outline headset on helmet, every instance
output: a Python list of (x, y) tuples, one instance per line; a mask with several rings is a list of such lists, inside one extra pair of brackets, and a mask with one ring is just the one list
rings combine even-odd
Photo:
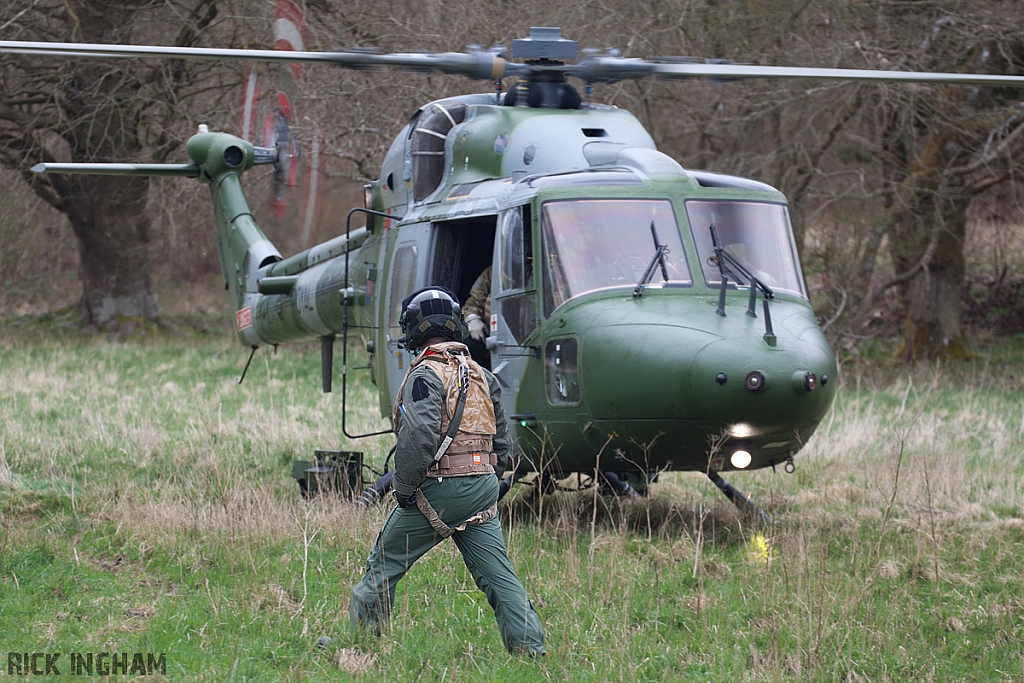
[(465, 328), (460, 304), (456, 296), (448, 289), (438, 286), (434, 286), (416, 291), (403, 300), (399, 323), (404, 335), (399, 341), (399, 345), (417, 351), (426, 340), (435, 337), (441, 337), (458, 342), (463, 342)]

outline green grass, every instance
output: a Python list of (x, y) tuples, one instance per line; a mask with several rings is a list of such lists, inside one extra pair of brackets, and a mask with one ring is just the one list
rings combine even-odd
[[(450, 542), (429, 553), (400, 585), (392, 631), (379, 640), (349, 632), (347, 602), (387, 508), (358, 511), (341, 499), (301, 500), (289, 464), (319, 448), (359, 449), (379, 467), (392, 443), (386, 436), (351, 444), (340, 433), (340, 394), (321, 395), (317, 347), (260, 350), (243, 385), (235, 383), (247, 356), (220, 327), (200, 334), (201, 325), (140, 326), (118, 335), (80, 332), (51, 319), (7, 325), (0, 351), (0, 664), (8, 651), (65, 653), (102, 651), (166, 653), (169, 680), (566, 681), (1024, 681), (1024, 360), (1019, 339), (989, 346), (985, 357), (967, 364), (908, 368), (888, 362), (884, 348), (844, 360), (837, 405), (797, 460), (796, 473), (761, 471), (728, 477), (772, 513), (776, 524), (765, 532), (768, 554), (747, 521), (700, 474), (668, 473), (643, 502), (596, 500), (591, 492), (558, 494), (536, 501), (521, 487), (502, 507), (510, 555), (545, 625), (549, 655), (538, 662), (507, 656), (490, 611)], [(356, 428), (377, 428), (376, 398), (365, 372), (353, 371), (358, 380), (349, 398)], [(314, 647), (321, 634), (333, 638), (325, 652)]]

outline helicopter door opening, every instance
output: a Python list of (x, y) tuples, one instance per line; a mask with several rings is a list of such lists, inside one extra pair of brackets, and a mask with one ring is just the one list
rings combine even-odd
[[(478, 310), (486, 325), (490, 322), (489, 299), (490, 285), (486, 282), (493, 252), (498, 216), (491, 215), (433, 223), (434, 234), (428, 282), (451, 290), (462, 304), (464, 314), (469, 310)], [(469, 337), (466, 341), (474, 360), (490, 370), (490, 360), (483, 342)], [(482, 282), (473, 292), (478, 279)]]

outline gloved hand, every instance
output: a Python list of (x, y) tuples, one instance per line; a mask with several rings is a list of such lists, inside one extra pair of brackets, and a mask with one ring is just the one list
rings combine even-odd
[(472, 338), (482, 343), (487, 335), (485, 324), (479, 315), (473, 314), (469, 314), (466, 318), (467, 325)]
[(371, 487), (362, 492), (359, 496), (354, 499), (353, 503), (358, 507), (363, 507), (367, 508), (378, 501), (380, 499), (380, 495), (377, 490)]
[(405, 508), (416, 507), (416, 498), (415, 494), (412, 495), (405, 499), (400, 496), (397, 491), (393, 491), (393, 494), (399, 506), (400, 507)]

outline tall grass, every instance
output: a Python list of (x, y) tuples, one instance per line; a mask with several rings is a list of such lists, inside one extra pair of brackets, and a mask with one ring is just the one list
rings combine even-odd
[[(313, 347), (258, 353), (244, 383), (236, 384), (246, 355), (219, 335), (145, 334), (130, 341), (71, 335), (56, 341), (8, 337), (0, 353), (0, 628), (5, 651), (166, 652), (169, 680), (472, 680), (1024, 681), (1024, 446), (1024, 396), (1017, 348), (1005, 347), (993, 361), (947, 367), (891, 367), (866, 357), (847, 365), (836, 405), (796, 460), (796, 473), (761, 471), (728, 477), (774, 516), (770, 529), (753, 528), (700, 474), (666, 473), (644, 501), (609, 501), (590, 492), (561, 492), (539, 499), (520, 486), (502, 507), (509, 552), (546, 627), (549, 655), (537, 663), (506, 655), (489, 608), (450, 542), (429, 553), (400, 586), (392, 630), (379, 640), (349, 632), (346, 602), (388, 507), (359, 510), (334, 497), (304, 501), (288, 476), (292, 459), (307, 459), (316, 448), (359, 449), (379, 468), (392, 442), (386, 436), (351, 444), (340, 433), (340, 395), (319, 393), (319, 355)], [(358, 379), (348, 398), (356, 429), (379, 428), (375, 394), (364, 371), (351, 372)], [(333, 639), (324, 651), (314, 646), (321, 634)]]

